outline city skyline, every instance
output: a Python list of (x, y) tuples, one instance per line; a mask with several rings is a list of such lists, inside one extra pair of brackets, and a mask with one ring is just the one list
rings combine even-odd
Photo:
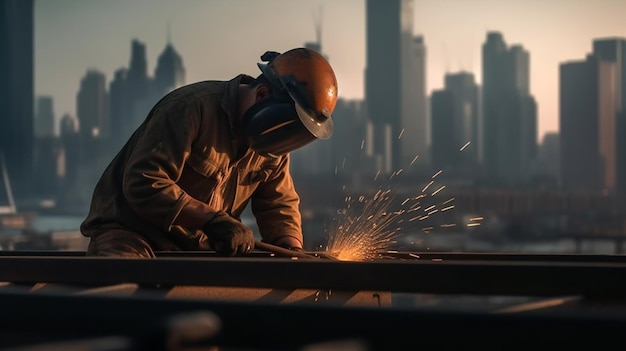
[[(321, 25), (322, 50), (329, 56), (338, 76), (340, 97), (362, 100), (364, 93), (363, 83), (365, 64), (365, 2), (360, 0), (330, 2), (321, 0), (303, 1), (272, 0), (271, 4), (245, 0), (222, 2), (188, 0), (184, 6), (165, 0), (156, 1), (136, 0), (120, 2), (55, 0), (35, 2), (35, 94), (53, 96), (57, 129), (61, 116), (66, 113), (76, 116), (75, 101), (81, 77), (90, 69), (102, 71), (110, 83), (117, 68), (128, 67), (132, 38), (146, 43), (149, 73), (153, 75), (156, 59), (167, 43), (168, 37), (183, 58), (187, 73), (186, 83), (207, 79), (228, 79), (239, 73), (258, 75), (255, 64), (264, 50), (283, 50), (316, 40), (315, 24)], [(488, 31), (500, 31), (509, 45), (522, 45), (530, 54), (530, 92), (537, 98), (539, 141), (544, 133), (558, 130), (558, 67), (561, 62), (582, 59), (590, 52), (593, 38), (626, 36), (626, 27), (618, 14), (626, 12), (626, 2), (611, 0), (597, 2), (586, 0), (555, 0), (548, 3), (537, 1), (501, 2), (493, 0), (466, 2), (450, 0), (435, 2), (415, 0), (414, 34), (423, 36), (427, 52), (427, 94), (442, 87), (445, 74), (466, 71), (473, 73), (481, 86), (480, 49)], [(266, 21), (275, 16), (276, 8), (281, 8), (281, 20)], [(223, 28), (233, 28), (228, 35)], [(233, 25), (232, 18), (240, 21)]]

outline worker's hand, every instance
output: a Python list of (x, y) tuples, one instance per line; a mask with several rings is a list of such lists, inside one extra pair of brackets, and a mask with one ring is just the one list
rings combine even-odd
[(279, 246), (288, 249), (301, 252), (302, 251), (303, 251), (302, 245), (299, 240), (293, 237), (289, 236), (284, 236), (274, 241), (273, 245)]
[(205, 224), (203, 231), (207, 234), (209, 242), (213, 249), (220, 255), (231, 256), (246, 254), (250, 252), (254, 247), (255, 240), (252, 229), (232, 217), (223, 211), (219, 211), (213, 219)]

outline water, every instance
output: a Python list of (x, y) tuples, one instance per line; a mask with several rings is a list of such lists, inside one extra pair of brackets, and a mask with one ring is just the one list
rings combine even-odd
[(67, 215), (46, 215), (40, 214), (35, 217), (31, 225), (32, 230), (42, 233), (53, 232), (79, 231), (81, 222), (84, 220), (85, 216)]

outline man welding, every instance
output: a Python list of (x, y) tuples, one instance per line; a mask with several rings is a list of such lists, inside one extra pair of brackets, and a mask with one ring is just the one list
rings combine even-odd
[(252, 229), (241, 222), (240, 216), (249, 203), (263, 242), (294, 250), (303, 250), (303, 238), (299, 208), (300, 201), (289, 170), (289, 153), (317, 139), (330, 139), (333, 129), (332, 113), (336, 105), (338, 89), (334, 71), (326, 59), (316, 51), (304, 48), (296, 48), (282, 53), (266, 52), (258, 65), (262, 73), (256, 78), (241, 74), (228, 81), (203, 81), (184, 86), (169, 93), (158, 102), (104, 171), (94, 190), (89, 213), (81, 225), (81, 233), (90, 238), (87, 256), (155, 257), (155, 251), (196, 250), (214, 250), (225, 257), (246, 254), (254, 248), (255, 241)]

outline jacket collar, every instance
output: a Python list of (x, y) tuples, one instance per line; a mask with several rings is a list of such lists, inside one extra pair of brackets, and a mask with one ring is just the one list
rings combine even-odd
[(239, 134), (236, 129), (237, 124), (239, 97), (239, 88), (240, 84), (249, 84), (253, 82), (254, 78), (245, 74), (241, 74), (227, 82), (222, 99), (221, 106), (228, 118), (231, 135), (235, 139), (239, 137)]

